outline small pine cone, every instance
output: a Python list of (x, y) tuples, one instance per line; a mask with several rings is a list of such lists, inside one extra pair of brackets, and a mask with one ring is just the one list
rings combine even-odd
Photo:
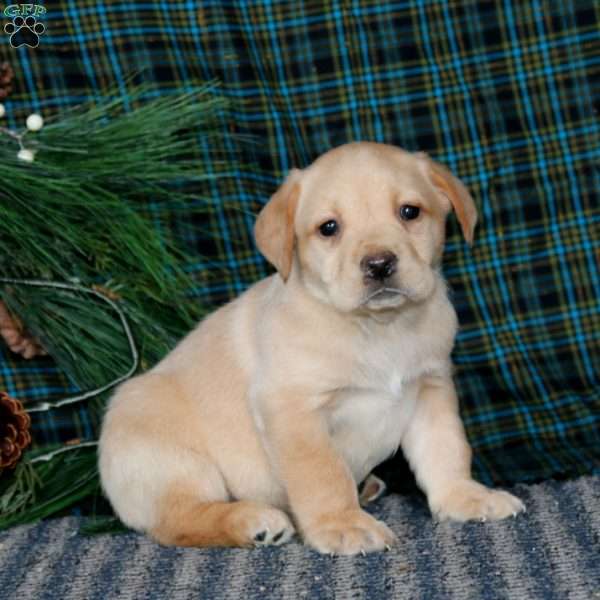
[(0, 472), (5, 468), (14, 468), (21, 457), (23, 450), (31, 443), (31, 437), (29, 432), (31, 421), (21, 402), (8, 396), (5, 392), (0, 392)]
[(14, 76), (14, 72), (11, 66), (8, 62), (3, 62), (5, 63), (0, 64), (0, 100), (6, 98), (12, 91), (12, 83)]
[(39, 355), (45, 355), (47, 353), (36, 338), (29, 334), (21, 321), (16, 316), (11, 314), (2, 300), (0, 300), (0, 339), (4, 340), (12, 352), (19, 354), (25, 358), (29, 359)]

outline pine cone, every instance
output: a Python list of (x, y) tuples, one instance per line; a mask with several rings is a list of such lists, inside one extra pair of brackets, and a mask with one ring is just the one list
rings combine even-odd
[(17, 400), (12, 398), (4, 392), (0, 392), (0, 472), (5, 468), (14, 468), (21, 457), (23, 450), (31, 443), (31, 437), (29, 431), (31, 422), (29, 416), (25, 411), (22, 403)]
[(2, 337), (12, 352), (22, 355), (24, 358), (29, 359), (39, 355), (46, 355), (47, 353), (43, 348), (38, 340), (28, 333), (22, 322), (15, 316), (10, 313), (2, 300), (0, 300), (0, 339)]
[(3, 62), (5, 63), (0, 64), (0, 100), (6, 98), (12, 91), (12, 83), (14, 76), (14, 72), (11, 66), (8, 62)]

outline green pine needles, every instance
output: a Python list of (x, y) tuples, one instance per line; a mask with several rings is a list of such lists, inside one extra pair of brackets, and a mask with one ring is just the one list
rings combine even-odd
[[(170, 225), (176, 213), (202, 213), (210, 203), (197, 194), (202, 182), (211, 177), (196, 159), (198, 145), (223, 135), (221, 117), (227, 105), (211, 84), (188, 94), (153, 97), (151, 88), (134, 88), (127, 98), (107, 98), (61, 115), (37, 132), (26, 132), (21, 144), (35, 153), (31, 163), (18, 159), (19, 140), (0, 131), (0, 277), (70, 283), (76, 287), (91, 288), (115, 301), (130, 327), (142, 368), (148, 368), (163, 356), (202, 315), (203, 309), (189, 294), (192, 283), (182, 267), (188, 257), (174, 239)], [(64, 373), (82, 390), (96, 389), (126, 373), (132, 364), (131, 349), (118, 316), (108, 303), (95, 295), (76, 290), (8, 283), (0, 281), (0, 298), (36, 335)], [(0, 476), (0, 528), (49, 516), (99, 491), (94, 445), (57, 452), (49, 460), (39, 459), (53, 449), (37, 447), (28, 452), (15, 471)], [(97, 430), (108, 391), (85, 401)]]

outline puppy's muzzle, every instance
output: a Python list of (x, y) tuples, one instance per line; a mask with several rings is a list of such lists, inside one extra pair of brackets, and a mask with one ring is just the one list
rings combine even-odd
[(396, 255), (391, 252), (387, 251), (376, 254), (364, 256), (360, 263), (360, 267), (364, 275), (366, 283), (377, 281), (383, 282), (391, 277), (396, 271), (398, 259)]

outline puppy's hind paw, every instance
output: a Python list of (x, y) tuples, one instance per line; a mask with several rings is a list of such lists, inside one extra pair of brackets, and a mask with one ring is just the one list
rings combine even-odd
[(244, 532), (244, 536), (250, 544), (258, 547), (270, 545), (280, 545), (286, 543), (294, 535), (295, 530), (289, 518), (283, 511), (267, 506), (262, 507), (257, 505), (255, 510), (247, 511), (242, 528)]
[(387, 489), (385, 482), (378, 477), (372, 474), (370, 474), (360, 487), (359, 502), (361, 506), (365, 506), (378, 499), (383, 495), (384, 495)]

